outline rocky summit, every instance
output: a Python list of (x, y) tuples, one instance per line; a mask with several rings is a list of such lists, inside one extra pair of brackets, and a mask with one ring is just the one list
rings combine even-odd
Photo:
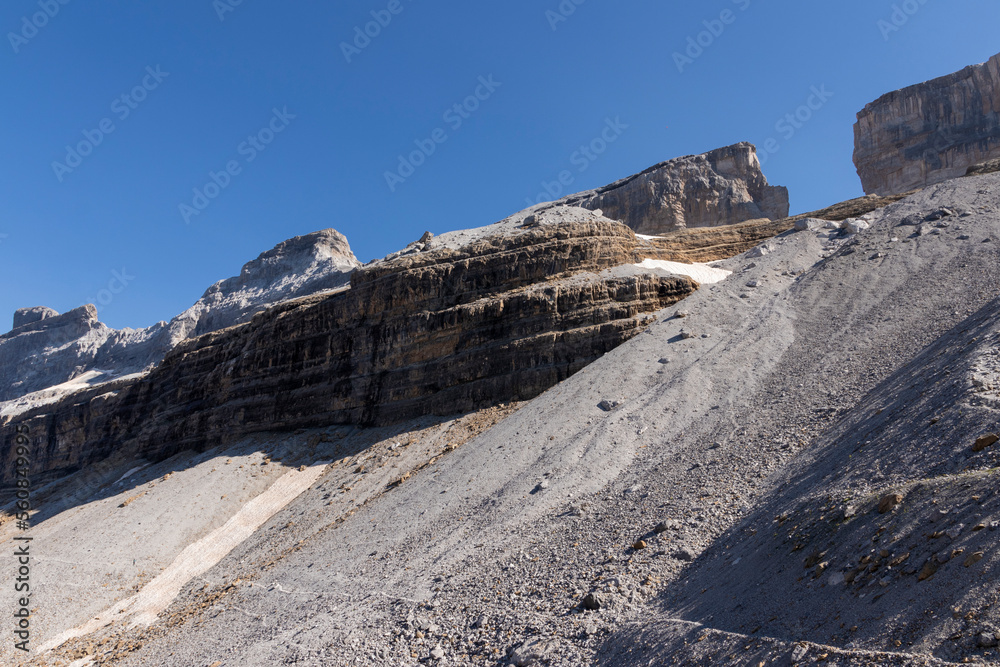
[(696, 156), (688, 156), (663, 162), (640, 173), (595, 190), (580, 193), (565, 198), (553, 205), (571, 205), (600, 210), (610, 217), (621, 220), (639, 234), (653, 235), (693, 228), (724, 226), (755, 219), (780, 219), (788, 216), (789, 208), (788, 190), (784, 187), (769, 185), (761, 170), (755, 147), (748, 143), (741, 143)]
[[(0, 541), (14, 553), (24, 464), (30, 457), (34, 649), (29, 657), (0, 642), (2, 662), (41, 666), (274, 665), (645, 667), (652, 665), (943, 665), (1000, 663), (1000, 491), (1000, 171), (983, 154), (970, 154), (957, 177), (916, 170), (937, 183), (907, 181), (895, 167), (873, 172), (886, 191), (788, 217), (787, 193), (766, 183), (749, 143), (670, 161), (608, 186), (532, 207), (493, 224), (421, 236), (397, 252), (361, 266), (333, 230), (289, 240), (209, 290), (193, 309), (154, 332), (111, 332), (89, 305), (61, 315), (43, 307), (19, 310), (0, 347), (11, 396), (0, 405)], [(957, 114), (924, 129), (931, 146), (969, 132)], [(9, 618), (25, 605), (6, 595), (0, 609)]]

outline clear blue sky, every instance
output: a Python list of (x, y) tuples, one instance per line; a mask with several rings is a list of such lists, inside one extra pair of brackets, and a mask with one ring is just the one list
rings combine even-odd
[[(241, 265), (285, 238), (332, 226), (345, 234), (363, 262), (400, 248), (423, 234), (492, 223), (522, 208), (563, 170), (572, 170), (572, 192), (605, 184), (663, 160), (747, 140), (760, 145), (773, 136), (780, 149), (763, 166), (769, 181), (790, 187), (793, 213), (810, 210), (862, 194), (851, 160), (855, 112), (885, 92), (982, 62), (999, 50), (1000, 5), (991, 0), (849, 0), (838, 2), (723, 0), (696, 3), (563, 0), (574, 13), (559, 16), (560, 1), (303, 0), (296, 2), (201, 0), (147, 2), (60, 0), (7, 0), (0, 11), (0, 70), (6, 102), (0, 106), (2, 153), (0, 177), (0, 330), (8, 330), (14, 308), (44, 304), (62, 312), (94, 299), (110, 284), (118, 292), (101, 310), (101, 319), (114, 327), (142, 327), (169, 318), (192, 304), (213, 281), (239, 273)], [(446, 140), (392, 192), (384, 174), (435, 133)], [(833, 95), (802, 127), (778, 131), (775, 124), (806, 101), (814, 85)], [(235, 173), (198, 215), (185, 219), (178, 207), (206, 204), (192, 193), (230, 165)], [(594, 160), (573, 153), (601, 135), (608, 118), (629, 127)], [(706, 28), (705, 20), (718, 34), (680, 72), (674, 57)], [(345, 56), (343, 46), (374, 17), (388, 25), (367, 27), (378, 36)], [(896, 31), (879, 29), (903, 3), (912, 11)], [(443, 114), (478, 92), (473, 112)], [(65, 148), (101, 141), (77, 161)], [(263, 132), (258, 149), (246, 140), (272, 124), (280, 133)], [(112, 281), (124, 268), (127, 287)], [(274, 109), (296, 117), (274, 119)]]

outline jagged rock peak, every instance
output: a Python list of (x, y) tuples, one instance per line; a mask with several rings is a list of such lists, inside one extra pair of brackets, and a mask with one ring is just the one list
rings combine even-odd
[(866, 106), (859, 114), (855, 129), (854, 161), (866, 193), (884, 195), (901, 193), (964, 175), (969, 167), (984, 161), (1000, 157), (1000, 55), (995, 55), (986, 63), (970, 66), (958, 72), (886, 94)]
[(604, 216), (621, 221), (638, 233), (655, 235), (687, 228), (712, 227), (738, 223), (753, 219), (778, 219), (788, 216), (789, 204), (787, 187), (769, 185), (762, 172), (755, 146), (746, 141), (702, 154), (680, 157), (657, 164), (644, 171), (601, 188), (572, 195), (550, 205), (568, 205), (603, 211)]
[(50, 308), (42, 306), (23, 308), (16, 310), (13, 317), (13, 327), (14, 329), (46, 319), (58, 316), (58, 312)]

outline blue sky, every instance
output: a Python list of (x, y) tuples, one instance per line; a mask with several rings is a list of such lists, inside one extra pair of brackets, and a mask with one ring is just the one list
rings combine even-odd
[[(692, 3), (525, 0), (490, 2), (371, 0), (269, 2), (259, 0), (199, 0), (137, 3), (120, 0), (7, 0), (0, 11), (0, 71), (7, 100), (0, 108), (0, 282), (0, 316), (8, 319), (17, 307), (47, 305), (62, 312), (102, 297), (101, 319), (114, 327), (139, 327), (170, 318), (197, 300), (211, 283), (239, 272), (241, 265), (286, 238), (333, 226), (346, 235), (361, 261), (382, 257), (424, 233), (490, 224), (524, 207), (567, 169), (573, 176), (570, 192), (602, 185), (678, 155), (697, 153), (744, 140), (777, 147), (763, 165), (769, 182), (789, 186), (793, 213), (810, 210), (863, 194), (851, 160), (855, 113), (883, 93), (984, 61), (999, 50), (1000, 6), (993, 0), (848, 0), (834, 3), (726, 0)], [(806, 123), (777, 125), (806, 102), (815, 86), (828, 98)], [(411, 172), (399, 159), (423, 148)], [(677, 60), (699, 36), (703, 45)]]

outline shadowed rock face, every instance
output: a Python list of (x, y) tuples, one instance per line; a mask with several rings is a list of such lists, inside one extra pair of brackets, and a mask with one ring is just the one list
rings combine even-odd
[[(155, 460), (188, 448), (201, 449), (252, 433), (333, 424), (388, 424), (425, 414), (448, 414), (535, 396), (641, 331), (650, 313), (677, 302), (698, 287), (689, 277), (616, 273), (608, 269), (640, 261), (637, 239), (625, 225), (581, 211), (581, 221), (544, 224), (478, 240), (460, 249), (444, 248), (410, 255), (356, 270), (349, 290), (290, 301), (258, 314), (250, 322), (181, 343), (147, 376), (81, 391), (55, 404), (24, 413), (2, 427), (4, 463), (9, 464), (17, 424), (28, 425), (34, 449), (32, 469), (36, 481), (81, 467), (123, 450)], [(9, 484), (12, 465), (5, 465), (0, 482)]]
[(883, 195), (896, 194), (964, 175), (970, 166), (1000, 156), (1000, 54), (985, 63), (968, 67), (956, 73), (890, 93), (869, 104), (859, 113), (855, 129), (854, 161), (866, 193)]
[(789, 214), (788, 188), (769, 185), (761, 170), (755, 147), (751, 144), (744, 142), (700, 155), (681, 157), (658, 164), (638, 174), (599, 189), (573, 195), (553, 204), (578, 206), (592, 210), (602, 210), (607, 217), (621, 221), (639, 234), (656, 235), (683, 229), (728, 225), (756, 219), (781, 219)]

